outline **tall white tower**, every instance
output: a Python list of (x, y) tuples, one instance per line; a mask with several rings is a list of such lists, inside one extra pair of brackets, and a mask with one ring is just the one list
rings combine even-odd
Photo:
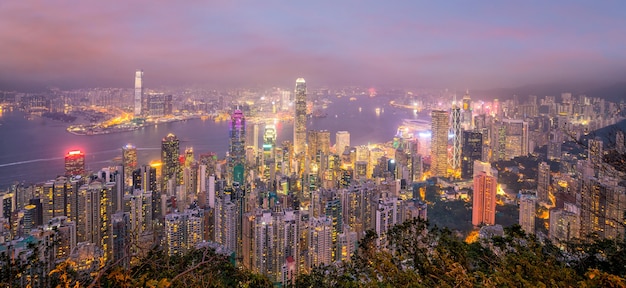
[(136, 70), (135, 79), (135, 84), (134, 105), (134, 116), (137, 117), (141, 116), (143, 111), (142, 109), (143, 99), (143, 70)]

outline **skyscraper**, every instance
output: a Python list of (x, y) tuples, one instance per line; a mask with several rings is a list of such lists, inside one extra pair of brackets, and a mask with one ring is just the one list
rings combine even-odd
[(306, 83), (303, 78), (299, 78), (296, 80), (295, 93), (295, 106), (294, 129), (294, 154), (297, 155), (301, 153), (306, 153), (305, 149), (306, 145), (306, 110), (307, 112), (306, 103)]
[(231, 185), (233, 182), (244, 183), (245, 171), (245, 164), (246, 148), (245, 144), (246, 136), (246, 127), (244, 114), (240, 109), (236, 109), (231, 116), (231, 119), (229, 125), (230, 128), (228, 166), (228, 180)]
[(132, 173), (137, 167), (137, 151), (135, 146), (131, 144), (128, 144), (122, 147), (122, 156), (124, 179), (127, 185), (131, 185)]
[(460, 108), (456, 102), (456, 97), (455, 97), (451, 111), (452, 115), (452, 128), (454, 136), (453, 136), (452, 159), (451, 164), (455, 176), (458, 175), (458, 171), (460, 170), (461, 162), (461, 112)]
[(504, 143), (500, 143), (500, 145), (504, 144), (504, 149), (505, 159), (511, 159), (518, 156), (526, 156), (529, 152), (529, 144), (528, 123), (522, 120), (512, 119), (504, 119), (502, 123), (504, 131), (504, 138), (498, 141), (504, 140)]
[(337, 133), (336, 131), (335, 145), (336, 153), (339, 155), (343, 154), (345, 148), (350, 146), (350, 133), (347, 131), (338, 131)]
[(447, 111), (433, 110), (431, 114), (432, 120), (431, 161), (431, 172), (433, 176), (440, 177), (446, 176), (447, 172), (448, 154), (447, 148), (448, 144), (448, 130), (449, 116)]
[(144, 101), (143, 84), (143, 70), (136, 70), (135, 77), (135, 83), (134, 104), (134, 116), (137, 117), (141, 116), (144, 111), (142, 106)]
[(463, 142), (461, 156), (461, 178), (465, 179), (469, 179), (473, 177), (473, 173), (474, 161), (477, 160), (482, 161), (483, 137), (482, 133), (470, 131), (463, 131)]
[(65, 176), (72, 176), (81, 175), (85, 173), (85, 154), (79, 150), (73, 150), (75, 151), (70, 151), (66, 154), (65, 159)]
[(465, 90), (467, 91), (463, 97), (462, 103), (461, 120), (461, 125), (464, 130), (471, 130), (472, 128), (473, 123), (472, 118), (472, 114), (471, 99), (469, 94), (469, 90)]
[(540, 202), (547, 202), (549, 199), (550, 176), (550, 165), (545, 162), (540, 162), (538, 168), (537, 191), (537, 197)]
[(497, 171), (495, 168), (491, 168), (490, 164), (486, 162), (475, 161), (474, 172), (474, 181), (472, 216), (472, 225), (477, 226), (482, 224), (489, 225), (495, 225), (496, 194), (497, 188)]
[(535, 221), (536, 207), (537, 197), (533, 194), (521, 194), (519, 202), (520, 203), (519, 220), (519, 224), (526, 233), (533, 234), (535, 233)]
[(179, 156), (180, 151), (179, 148), (179, 141), (174, 134), (170, 133), (162, 140), (161, 154), (162, 170), (162, 185), (167, 188), (167, 182), (171, 179), (176, 182), (180, 167)]

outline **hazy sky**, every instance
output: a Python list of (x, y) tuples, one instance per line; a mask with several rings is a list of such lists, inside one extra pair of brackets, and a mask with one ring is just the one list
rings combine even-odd
[(0, 2), (0, 88), (54, 85), (64, 88), (103, 86), (132, 87), (135, 69), (144, 68), (146, 86), (201, 84), (212, 86), (292, 85), (298, 76), (318, 85), (348, 84), (423, 87), (491, 88), (557, 81), (626, 80), (626, 1), (290, 1), (50, 1), (18, 0)]

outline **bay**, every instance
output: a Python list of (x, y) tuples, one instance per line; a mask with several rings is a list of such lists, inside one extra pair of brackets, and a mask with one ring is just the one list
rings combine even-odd
[[(67, 124), (43, 118), (36, 117), (29, 120), (23, 112), (5, 110), (0, 114), (0, 189), (4, 189), (17, 181), (29, 184), (53, 179), (64, 172), (64, 154), (71, 150), (82, 150), (86, 155), (86, 165), (89, 170), (95, 171), (114, 164), (113, 159), (121, 156), (121, 147), (129, 143), (136, 145), (138, 152), (138, 163), (143, 164), (160, 159), (160, 147), (162, 138), (169, 133), (175, 134), (181, 141), (181, 151), (188, 147), (193, 147), (196, 157), (202, 153), (215, 152), (220, 158), (224, 157), (228, 148), (228, 121), (220, 122), (198, 119), (160, 124), (133, 131), (91, 136), (79, 136), (66, 132)], [(307, 129), (318, 130), (330, 130), (332, 144), (337, 131), (349, 131), (351, 135), (351, 145), (385, 142), (391, 140), (404, 119), (427, 118), (426, 111), (418, 115), (409, 110), (390, 106), (388, 98), (379, 96), (372, 98), (361, 96), (352, 102), (349, 97), (329, 98), (333, 102), (328, 105), (326, 118), (310, 118), (307, 123)], [(277, 123), (277, 143), (293, 139), (293, 123)], [(262, 124), (259, 128), (259, 138), (263, 135)], [(248, 122), (247, 129), (251, 132), (253, 126)]]

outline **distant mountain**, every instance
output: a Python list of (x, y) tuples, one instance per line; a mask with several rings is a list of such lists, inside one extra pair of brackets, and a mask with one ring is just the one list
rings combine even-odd
[(514, 88), (505, 88), (469, 91), (473, 99), (491, 100), (496, 98), (502, 100), (511, 99), (517, 94), (520, 100), (526, 99), (530, 95), (536, 95), (539, 99), (548, 95), (555, 96), (559, 96), (563, 93), (571, 93), (575, 96), (582, 94), (592, 97), (598, 97), (609, 101), (618, 103), (626, 100), (626, 81), (621, 82), (611, 83), (550, 83), (526, 85)]

